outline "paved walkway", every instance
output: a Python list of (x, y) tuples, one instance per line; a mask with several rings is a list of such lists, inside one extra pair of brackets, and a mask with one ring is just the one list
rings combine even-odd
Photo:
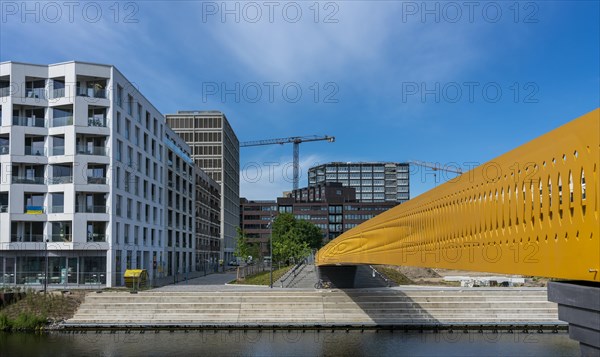
[(165, 292), (191, 292), (237, 290), (258, 290), (269, 289), (269, 286), (255, 286), (233, 285), (224, 285), (236, 279), (236, 272), (227, 272), (225, 273), (217, 273), (185, 281), (181, 281), (176, 284), (173, 284), (150, 290), (150, 291)]

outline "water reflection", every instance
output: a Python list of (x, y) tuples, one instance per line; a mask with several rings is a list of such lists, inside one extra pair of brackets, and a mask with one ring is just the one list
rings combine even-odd
[(149, 331), (142, 333), (109, 332), (80, 334), (54, 333), (41, 335), (27, 334), (0, 334), (0, 356), (69, 356), (76, 355), (99, 356), (189, 356), (193, 355), (228, 356), (425, 356), (471, 356), (492, 355), (515, 356), (547, 356), (552, 355), (579, 356), (579, 348), (577, 343), (569, 339), (568, 334), (563, 332), (557, 334), (472, 332), (466, 333), (413, 333), (382, 331), (316, 331), (191, 331), (187, 332)]

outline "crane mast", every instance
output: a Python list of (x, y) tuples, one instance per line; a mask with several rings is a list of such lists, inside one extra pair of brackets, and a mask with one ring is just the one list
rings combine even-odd
[(294, 137), (280, 138), (261, 140), (241, 142), (239, 147), (249, 147), (256, 146), (273, 145), (277, 144), (281, 145), (291, 143), (293, 144), (293, 189), (296, 190), (299, 186), (299, 144), (307, 142), (322, 141), (335, 142), (335, 137), (326, 135), (322, 136), (312, 135), (314, 136), (298, 136)]

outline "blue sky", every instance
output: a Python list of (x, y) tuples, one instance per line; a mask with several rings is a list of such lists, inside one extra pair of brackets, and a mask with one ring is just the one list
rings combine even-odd
[[(301, 145), (302, 176), (301, 186), (306, 184), (306, 169), (314, 164), (332, 161), (395, 161), (418, 160), (439, 163), (482, 163), (600, 106), (600, 10), (598, 1), (490, 2), (411, 2), (388, 1), (284, 2), (211, 2), (189, 1), (83, 2), (67, 5), (63, 2), (4, 2), (0, 3), (0, 59), (44, 64), (73, 60), (115, 64), (164, 114), (189, 109), (224, 111), (241, 141), (304, 135), (334, 135), (336, 143), (317, 142)], [(273, 199), (292, 186), (282, 168), (291, 161), (291, 145), (244, 148), (241, 152), (241, 195), (254, 199)], [(411, 177), (412, 197), (434, 187), (433, 176), (416, 170)]]

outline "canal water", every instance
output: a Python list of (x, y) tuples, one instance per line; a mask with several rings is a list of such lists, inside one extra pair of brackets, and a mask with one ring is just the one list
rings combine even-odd
[(65, 333), (32, 334), (0, 333), (0, 356), (46, 356), (50, 357), (69, 356), (343, 356), (568, 356), (579, 356), (579, 344), (571, 340), (566, 332), (552, 333), (523, 332), (507, 333), (480, 332), (475, 331), (450, 333), (381, 331), (333, 331), (277, 331), (174, 331), (146, 332), (142, 334), (138, 332), (111, 332)]

